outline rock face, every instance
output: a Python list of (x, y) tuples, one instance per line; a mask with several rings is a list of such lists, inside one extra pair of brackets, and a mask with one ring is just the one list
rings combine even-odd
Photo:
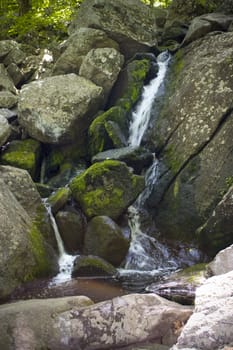
[[(214, 256), (220, 248), (224, 248), (232, 243), (232, 238), (233, 230), (232, 226), (233, 218), (233, 186), (231, 186), (227, 193), (226, 193), (221, 201), (220, 201), (207, 221), (197, 232), (202, 247)], [(232, 182), (232, 178), (228, 178), (228, 182)]]
[(125, 257), (129, 247), (129, 240), (125, 239), (122, 232), (120, 228), (113, 220), (108, 217), (104, 216), (96, 216), (88, 223), (84, 241), (84, 249), (85, 253), (99, 256), (109, 262), (115, 266), (119, 266)]
[(92, 306), (89, 298), (79, 297), (66, 298), (57, 300), (52, 299), (40, 301), (36, 300), (21, 302), (14, 304), (4, 305), (0, 307), (0, 317), (1, 335), (0, 344), (2, 349), (7, 350), (12, 350), (16, 347), (24, 349), (42, 348), (47, 347), (52, 350), (63, 349), (74, 349), (79, 348), (89, 350), (93, 350), (98, 348), (105, 349), (112, 349), (142, 341), (154, 339), (156, 343), (172, 345), (175, 342), (180, 329), (192, 312), (189, 308), (167, 301), (157, 296), (151, 294), (145, 295), (134, 294), (116, 298)]
[(227, 346), (233, 343), (233, 316), (232, 314), (233, 300), (232, 296), (233, 292), (233, 271), (220, 276), (216, 276), (209, 279), (199, 288), (198, 288), (196, 293), (195, 308), (193, 315), (190, 318), (184, 328), (177, 342), (176, 346), (172, 347), (172, 350), (176, 350), (180, 349), (187, 350), (191, 349), (206, 350), (215, 350), (223, 348), (228, 350)]
[(74, 74), (70, 74), (63, 76), (58, 76), (46, 78), (42, 80), (28, 84), (21, 90), (19, 102), (19, 123), (26, 129), (30, 136), (42, 142), (55, 144), (64, 143), (70, 143), (74, 140), (81, 140), (85, 143), (85, 132), (89, 126), (93, 118), (94, 113), (98, 110), (103, 100), (102, 88), (97, 86), (90, 81)]
[(114, 41), (107, 36), (105, 32), (97, 29), (91, 28), (86, 28), (82, 27), (84, 28), (77, 29), (68, 39), (62, 47), (62, 53), (56, 62), (53, 69), (53, 73), (54, 75), (74, 73), (78, 74), (81, 65), (83, 60), (90, 50), (98, 48), (113, 48), (119, 51), (119, 45)]
[[(156, 123), (153, 136), (154, 146), (160, 156), (160, 176), (149, 202), (150, 206), (155, 208), (154, 213), (156, 223), (161, 232), (171, 237), (182, 238), (186, 240), (195, 239), (195, 230), (206, 221), (222, 197), (221, 193), (227, 189), (227, 179), (231, 178), (233, 171), (233, 160), (232, 155), (233, 143), (231, 134), (233, 130), (232, 105), (232, 85), (233, 81), (232, 66), (232, 49), (233, 37), (232, 33), (226, 33), (212, 37), (206, 37), (193, 43), (178, 53), (170, 73), (170, 85), (164, 107)], [(227, 75), (223, 71), (229, 71)], [(220, 245), (218, 249), (224, 248)]]
[(70, 187), (74, 198), (80, 205), (83, 211), (88, 218), (91, 218), (95, 216), (102, 215), (108, 216), (113, 219), (118, 218), (138, 196), (144, 187), (144, 179), (142, 176), (134, 175), (126, 165), (122, 162), (111, 160), (107, 160), (100, 163), (94, 164), (89, 168), (82, 175), (78, 176), (71, 182)]
[(71, 33), (75, 32), (78, 28), (85, 27), (100, 29), (106, 32), (108, 36), (117, 42), (120, 46), (121, 52), (128, 58), (137, 52), (149, 50), (152, 46), (156, 44), (156, 37), (157, 33), (155, 12), (138, 0), (130, 0), (126, 2), (122, 0), (117, 1), (117, 3), (113, 0), (107, 1), (101, 0), (96, 2), (95, 0), (86, 0), (81, 5), (78, 12), (78, 16), (76, 20), (74, 20), (69, 29)]

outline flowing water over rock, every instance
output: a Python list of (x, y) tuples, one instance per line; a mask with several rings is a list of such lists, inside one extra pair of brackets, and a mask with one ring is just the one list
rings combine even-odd
[[(158, 236), (154, 224), (145, 208), (145, 203), (151, 192), (153, 187), (157, 180), (159, 163), (155, 157), (153, 164), (147, 171), (145, 177), (146, 187), (137, 200), (128, 210), (128, 223), (131, 230), (131, 244), (126, 258), (126, 262), (124, 268), (119, 270), (119, 277), (125, 286), (134, 290), (143, 290), (147, 284), (154, 280), (159, 279), (160, 277), (180, 268), (180, 259), (177, 255), (177, 251), (170, 249), (166, 243), (162, 243)], [(160, 95), (163, 88), (164, 81), (171, 57), (168, 52), (164, 52), (157, 57), (159, 68), (157, 77), (152, 80), (144, 89), (141, 100), (136, 107), (132, 115), (132, 120), (130, 126), (129, 145), (134, 146), (140, 146), (141, 141), (150, 121), (152, 106), (157, 96)], [(195, 249), (190, 249), (188, 253), (183, 255), (183, 262), (193, 255), (195, 260), (197, 252)]]
[(58, 262), (59, 266), (59, 272), (52, 280), (50, 284), (52, 285), (57, 284), (70, 280), (74, 261), (77, 256), (78, 255), (75, 255), (67, 254), (65, 250), (63, 242), (61, 237), (54, 217), (52, 213), (51, 208), (47, 205), (46, 204), (50, 218), (51, 224), (53, 228), (57, 244), (59, 256)]

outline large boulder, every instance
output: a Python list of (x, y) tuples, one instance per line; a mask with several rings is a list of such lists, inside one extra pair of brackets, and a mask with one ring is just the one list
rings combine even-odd
[(158, 29), (156, 25), (156, 16), (161, 16), (161, 11), (156, 12), (138, 0), (127, 0), (129, 1), (120, 0), (116, 1), (112, 0), (107, 1), (103, 0), (98, 1), (92, 0), (85, 0), (81, 5), (78, 11), (78, 16), (72, 23), (69, 29), (70, 34), (74, 32), (79, 28), (84, 27), (91, 27), (105, 31), (109, 37), (119, 43), (121, 51), (127, 57), (132, 57), (133, 54), (140, 51), (149, 51), (151, 47), (157, 43)]
[(11, 133), (11, 129), (9, 124), (7, 120), (4, 116), (0, 114), (0, 148), (6, 142)]
[(0, 320), (1, 334), (0, 345), (3, 350), (11, 350), (15, 349), (15, 344), (21, 349), (48, 348), (52, 350), (64, 349), (84, 349), (88, 350), (101, 349), (113, 349), (140, 342), (154, 340), (155, 343), (171, 345), (175, 342), (182, 326), (187, 320), (192, 312), (189, 308), (165, 300), (155, 295), (149, 294), (132, 294), (116, 298), (92, 305), (90, 299), (83, 297), (76, 297), (60, 299), (36, 300), (22, 301), (18, 303), (3, 305), (0, 308)]
[(75, 140), (81, 143), (85, 142), (85, 132), (93, 119), (93, 117), (103, 101), (102, 88), (98, 86), (86, 79), (73, 74), (49, 77), (42, 80), (33, 82), (24, 86), (21, 91), (19, 101), (19, 122), (27, 131), (31, 137), (45, 143), (59, 144), (62, 143), (70, 143)]
[(129, 242), (123, 235), (123, 233), (119, 226), (110, 218), (106, 216), (96, 216), (88, 223), (87, 228), (85, 235), (84, 242), (84, 253), (95, 255), (101, 257), (115, 266), (119, 266), (125, 257), (129, 247)]
[(225, 249), (220, 251), (215, 257), (208, 265), (208, 271), (210, 275), (219, 275), (227, 273), (231, 271), (233, 271), (233, 244)]
[(22, 169), (11, 167), (13, 166), (0, 166), (0, 172), (1, 178), (8, 187), (25, 211), (32, 221), (36, 226), (42, 233), (47, 243), (51, 246), (56, 247), (56, 243), (54, 233), (50, 223), (50, 221), (47, 210), (44, 205), (35, 185), (32, 180), (28, 172)]
[(144, 188), (144, 179), (142, 176), (134, 175), (124, 162), (112, 160), (108, 160), (94, 164), (82, 174), (74, 178), (70, 184), (71, 191), (74, 198), (77, 201), (88, 218), (101, 215), (109, 216), (113, 219), (117, 219), (137, 197)]
[[(17, 303), (2, 305), (0, 307), (0, 321), (2, 330), (0, 340), (0, 346), (2, 350), (8, 350), (17, 348), (20, 349), (30, 349), (41, 348), (51, 336), (52, 339), (56, 331), (52, 331), (53, 315), (60, 315), (66, 311), (72, 310), (72, 308), (79, 308), (86, 307), (92, 304), (92, 302), (89, 298), (82, 296), (73, 296), (71, 297), (40, 300), (36, 299), (25, 301), (20, 301)], [(7, 329), (11, 329), (9, 334)], [(12, 335), (14, 339), (12, 343)]]
[(24, 282), (34, 279), (36, 277), (46, 276), (52, 272), (52, 261), (46, 251), (44, 239), (36, 224), (31, 219), (28, 214), (10, 190), (6, 183), (1, 178), (0, 183), (0, 237), (1, 241), (0, 252), (0, 298), (4, 298), (14, 290), (18, 286)]
[[(160, 158), (160, 175), (148, 203), (153, 210), (157, 226), (163, 234), (178, 239), (191, 240), (197, 238), (194, 231), (207, 220), (227, 189), (227, 179), (232, 178), (233, 168), (232, 150), (233, 146), (232, 134), (233, 130), (232, 105), (232, 73), (233, 33), (225, 33), (220, 35), (212, 36), (196, 41), (176, 54), (176, 59), (171, 69), (168, 90), (163, 108), (154, 127), (152, 139)], [(224, 248), (220, 245), (218, 249)]]
[(232, 314), (233, 300), (232, 296), (233, 290), (233, 271), (228, 273), (220, 276), (214, 276), (209, 279), (200, 287), (196, 290), (195, 309), (193, 315), (191, 316), (178, 339), (176, 346), (172, 347), (172, 350), (189, 350), (193, 349), (204, 350), (231, 349), (233, 347), (226, 347), (233, 343), (233, 326), (232, 328), (233, 318)]
[(82, 249), (84, 237), (84, 230), (85, 226), (84, 219), (80, 212), (72, 208), (66, 208), (57, 212), (55, 219), (61, 236), (65, 247), (67, 252), (72, 253), (79, 251)]
[(53, 75), (63, 74), (74, 73), (78, 74), (81, 65), (85, 57), (91, 49), (102, 48), (113, 48), (119, 51), (119, 45), (114, 41), (108, 37), (106, 33), (100, 30), (92, 28), (80, 28), (74, 32), (61, 47), (62, 53), (56, 62), (53, 68)]
[(105, 95), (105, 100), (106, 100), (114, 84), (117, 79), (119, 73), (124, 62), (124, 58), (116, 49), (112, 48), (99, 48), (90, 50), (83, 60), (80, 69), (79, 74), (84, 77), (90, 80), (97, 85), (102, 87)]
[(193, 19), (186, 35), (184, 39), (182, 44), (184, 45), (189, 43), (204, 36), (208, 33), (212, 31), (227, 31), (229, 27), (233, 20), (233, 16), (227, 16), (223, 14), (215, 13), (211, 13), (209, 14), (200, 16)]
[(73, 277), (100, 277), (104, 278), (109, 277), (115, 277), (117, 274), (117, 270), (108, 262), (100, 257), (92, 255), (82, 256), (84, 255), (80, 255), (76, 257), (76, 258), (73, 265), (72, 276)]

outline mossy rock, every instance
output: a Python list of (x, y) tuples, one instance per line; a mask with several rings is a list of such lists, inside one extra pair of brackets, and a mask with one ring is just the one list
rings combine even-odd
[(123, 134), (126, 134), (128, 129), (127, 124), (127, 119), (126, 115), (127, 115), (126, 111), (122, 108), (117, 106), (111, 108), (96, 118), (95, 119), (90, 126), (88, 134), (89, 134), (89, 154), (92, 156), (100, 152), (104, 151), (108, 149), (114, 148), (114, 140), (115, 140), (114, 136), (111, 136), (111, 132), (109, 130), (109, 122), (115, 122), (119, 127)]
[(79, 256), (75, 259), (72, 273), (72, 277), (76, 277), (101, 276), (105, 277), (108, 276), (114, 276), (117, 274), (117, 270), (109, 263), (107, 262), (103, 259), (99, 257), (91, 255), (87, 256)]
[(134, 175), (124, 162), (113, 160), (106, 160), (102, 162), (94, 164), (81, 175), (74, 178), (70, 185), (73, 197), (78, 202), (86, 216), (90, 218), (101, 215), (105, 215), (115, 219), (119, 217), (137, 197), (144, 188), (145, 184), (143, 176)]
[(2, 164), (9, 165), (19, 168), (27, 170), (33, 179), (36, 180), (38, 176), (38, 170), (41, 157), (41, 147), (40, 142), (32, 139), (27, 139), (23, 140), (15, 140), (10, 143), (6, 149), (2, 152), (1, 159)]
[(60, 188), (55, 192), (48, 198), (48, 203), (50, 204), (51, 208), (53, 214), (56, 214), (60, 209), (64, 207), (68, 200), (70, 196), (70, 189), (66, 187), (62, 188)]
[(120, 73), (117, 84), (113, 92), (112, 103), (122, 107), (128, 112), (129, 112), (135, 104), (139, 99), (144, 85), (150, 72), (151, 68), (151, 63), (150, 59), (139, 59), (129, 62), (125, 69)]
[(129, 241), (124, 237), (122, 232), (120, 228), (113, 220), (108, 217), (104, 216), (95, 216), (88, 224), (87, 229), (85, 234), (84, 245), (84, 249), (85, 253), (95, 255), (101, 257), (115, 266), (119, 266), (125, 257), (129, 247)]

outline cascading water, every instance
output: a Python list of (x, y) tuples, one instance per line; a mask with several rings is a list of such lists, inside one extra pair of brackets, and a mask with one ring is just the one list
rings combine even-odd
[(132, 146), (140, 146), (142, 138), (148, 126), (150, 120), (151, 112), (152, 107), (154, 100), (159, 93), (164, 81), (170, 59), (170, 56), (168, 52), (163, 52), (157, 57), (158, 69), (158, 75), (153, 79), (151, 81), (148, 85), (144, 87), (141, 100), (137, 105), (135, 109), (132, 114), (132, 120), (130, 124), (129, 131), (129, 138), (128, 143)]
[(78, 255), (75, 255), (67, 254), (65, 250), (63, 242), (61, 237), (54, 217), (51, 210), (50, 206), (45, 203), (50, 218), (51, 224), (53, 228), (57, 244), (59, 256), (58, 262), (59, 268), (59, 272), (52, 280), (51, 285), (56, 284), (57, 284), (70, 280), (74, 261), (77, 256)]
[[(142, 276), (144, 283), (146, 278), (150, 278), (154, 276), (161, 275), (177, 268), (175, 261), (171, 257), (167, 247), (159, 242), (156, 238), (149, 236), (141, 227), (143, 206), (151, 191), (157, 179), (158, 173), (158, 162), (156, 158), (152, 165), (148, 170), (145, 177), (146, 187), (137, 200), (128, 210), (129, 224), (131, 231), (131, 244), (127, 255), (124, 269), (119, 269), (119, 273), (121, 277), (128, 276), (126, 277), (133, 276), (137, 278)], [(158, 96), (163, 85), (170, 59), (168, 52), (164, 52), (158, 56), (157, 60), (159, 69), (157, 77), (152, 80), (148, 85), (144, 87), (141, 100), (136, 107), (135, 111), (133, 112), (129, 130), (129, 145), (134, 146), (140, 146), (144, 134), (148, 126), (150, 119), (152, 106), (155, 99)]]

